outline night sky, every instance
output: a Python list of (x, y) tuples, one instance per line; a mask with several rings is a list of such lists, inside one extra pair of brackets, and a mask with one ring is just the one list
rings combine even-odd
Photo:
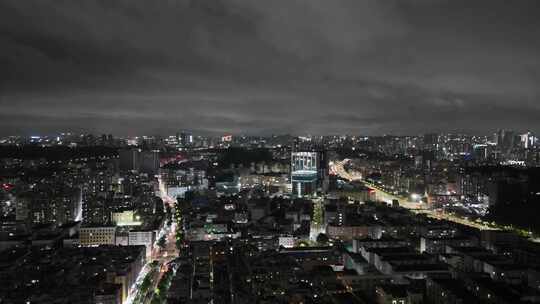
[(0, 135), (41, 133), (69, 130), (124, 135), (147, 134), (172, 134), (182, 129), (206, 133), (291, 134), (413, 134), (437, 131), (457, 131), (488, 133), (498, 128), (540, 131), (540, 0), (192, 0), (0, 0)]

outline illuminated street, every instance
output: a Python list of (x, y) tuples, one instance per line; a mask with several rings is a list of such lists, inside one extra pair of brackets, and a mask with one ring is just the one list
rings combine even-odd
[(377, 200), (391, 204), (393, 200), (398, 200), (400, 206), (419, 214), (425, 214), (430, 217), (438, 219), (442, 219), (458, 223), (464, 225), (480, 229), (481, 230), (497, 230), (499, 229), (480, 222), (473, 221), (450, 214), (427, 209), (425, 204), (412, 201), (410, 199), (394, 195), (385, 191), (379, 187), (363, 180), (360, 173), (347, 171), (344, 167), (346, 163), (351, 160), (345, 159), (345, 160), (333, 162), (330, 163), (331, 171), (340, 177), (349, 181), (361, 181), (363, 184), (371, 189), (375, 190)]
[[(161, 279), (165, 271), (165, 265), (178, 256), (178, 250), (175, 244), (176, 236), (175, 238), (176, 223), (173, 221), (170, 227), (164, 226), (159, 232), (156, 238), (156, 244), (154, 244), (151, 255), (144, 267), (139, 274), (135, 285), (131, 288), (129, 296), (125, 303), (131, 304), (148, 303), (152, 300), (153, 291)], [(158, 179), (160, 195), (165, 205), (170, 206), (173, 211), (175, 200), (167, 195), (164, 185), (160, 176)], [(151, 280), (152, 284), (148, 291), (143, 294), (142, 293), (141, 289), (144, 278), (149, 274), (152, 276)], [(157, 247), (157, 240), (164, 236), (165, 236), (166, 243), (164, 248)], [(150, 271), (152, 268), (151, 263), (157, 263), (156, 268), (160, 270), (154, 272)]]

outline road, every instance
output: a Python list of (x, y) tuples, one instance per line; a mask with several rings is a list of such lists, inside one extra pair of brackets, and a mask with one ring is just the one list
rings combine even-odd
[(390, 203), (394, 200), (398, 200), (401, 207), (408, 209), (417, 214), (425, 214), (431, 218), (442, 219), (483, 230), (500, 230), (487, 225), (486, 225), (481, 222), (478, 222), (463, 218), (450, 214), (428, 209), (426, 205), (422, 203), (412, 201), (407, 198), (394, 195), (377, 186), (363, 180), (361, 174), (351, 171), (347, 171), (344, 167), (346, 163), (350, 161), (349, 158), (341, 161), (330, 162), (330, 168), (331, 172), (348, 181), (359, 181), (369, 188), (374, 190), (376, 194), (376, 199), (383, 202)]
[[(147, 262), (139, 274), (135, 283), (132, 287), (125, 303), (129, 304), (133, 304), (139, 296), (141, 284), (151, 268), (150, 263), (157, 261), (159, 264), (160, 271), (156, 272), (152, 280), (153, 286), (151, 290), (154, 290), (166, 270), (165, 268), (168, 262), (179, 256), (178, 255), (178, 250), (176, 247), (176, 238), (175, 234), (176, 228), (176, 224), (174, 220), (170, 227), (165, 224), (158, 234), (156, 239), (156, 243), (164, 234), (166, 238), (166, 243), (165, 248), (160, 248), (154, 244), (151, 255), (148, 259)], [(175, 199), (168, 196), (160, 175), (158, 179), (160, 193), (160, 197), (162, 198), (164, 205), (168, 205), (174, 211)], [(142, 303), (150, 303), (154, 292), (150, 292), (143, 296)]]
[(400, 205), (405, 208), (414, 210), (421, 209), (425, 209), (426, 206), (421, 203), (409, 200), (409, 198), (395, 195), (386, 191), (380, 187), (363, 180), (362, 175), (356, 172), (352, 171), (347, 171), (344, 167), (346, 163), (350, 161), (348, 158), (344, 160), (330, 163), (331, 171), (342, 178), (349, 181), (357, 181), (361, 182), (366, 186), (371, 189), (375, 190), (375, 195), (377, 200), (391, 204), (393, 200), (398, 200)]

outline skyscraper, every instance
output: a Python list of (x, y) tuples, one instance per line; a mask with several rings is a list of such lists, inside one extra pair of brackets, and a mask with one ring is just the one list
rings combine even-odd
[(527, 132), (527, 133), (520, 135), (521, 142), (521, 146), (524, 148), (528, 149), (533, 147), (535, 144), (535, 138), (532, 134), (531, 132)]
[(515, 142), (515, 138), (516, 136), (514, 131), (501, 129), (497, 133), (497, 145), (500, 151), (504, 154), (509, 153), (512, 148), (514, 148)]
[(186, 147), (191, 145), (193, 142), (193, 135), (187, 132), (183, 131), (179, 134), (179, 136), (178, 141), (182, 147)]
[(291, 157), (291, 173), (292, 191), (293, 195), (299, 197), (313, 195), (317, 190), (318, 170), (319, 163), (318, 162), (318, 156), (317, 152), (301, 152), (293, 151)]
[(425, 134), (424, 137), (423, 141), (424, 145), (424, 149), (430, 150), (433, 151), (437, 151), (438, 149), (439, 139), (439, 135), (435, 133), (431, 133), (429, 134)]
[(139, 153), (139, 149), (124, 149), (119, 151), (119, 160), (120, 170), (130, 171), (133, 170), (138, 170), (140, 165)]
[(142, 151), (140, 154), (140, 171), (144, 173), (146, 173), (150, 175), (156, 175), (158, 172), (160, 166), (159, 151), (160, 150), (154, 150), (150, 151)]

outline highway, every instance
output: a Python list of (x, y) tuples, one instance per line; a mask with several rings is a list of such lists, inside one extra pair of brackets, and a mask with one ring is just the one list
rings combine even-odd
[(408, 209), (417, 214), (425, 214), (432, 218), (441, 219), (476, 228), (482, 230), (500, 230), (498, 229), (480, 222), (478, 222), (463, 218), (450, 214), (428, 209), (426, 205), (422, 203), (412, 201), (408, 198), (397, 196), (384, 190), (381, 188), (368, 182), (364, 181), (360, 173), (345, 170), (345, 164), (351, 160), (346, 159), (341, 161), (330, 162), (330, 171), (342, 178), (349, 181), (358, 181), (363, 183), (367, 187), (374, 190), (376, 195), (376, 200), (389, 204), (394, 200), (398, 200), (401, 207)]

